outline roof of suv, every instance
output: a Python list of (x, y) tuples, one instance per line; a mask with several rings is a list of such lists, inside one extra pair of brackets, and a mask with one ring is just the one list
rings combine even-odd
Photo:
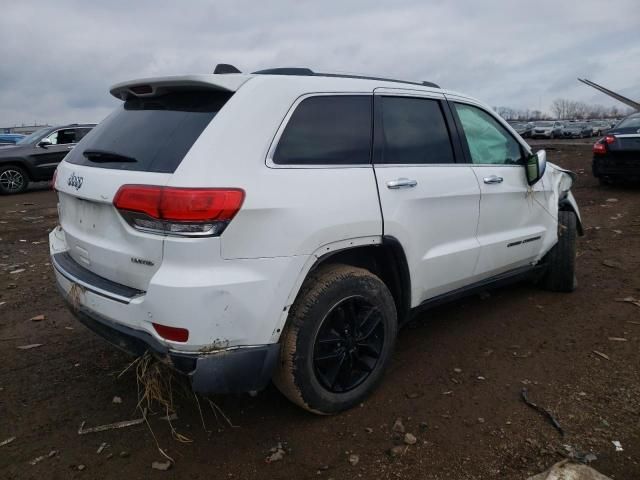
[(369, 90), (382, 87), (387, 88), (401, 88), (453, 94), (463, 97), (471, 97), (442, 89), (436, 84), (429, 82), (419, 82), (343, 73), (316, 73), (304, 68), (292, 68), (290, 69), (275, 69), (263, 70), (247, 74), (239, 73), (199, 74), (177, 76), (155, 77), (136, 79), (119, 83), (112, 86), (109, 92), (115, 97), (123, 100), (131, 96), (147, 97), (161, 94), (169, 87), (173, 90), (177, 88), (202, 88), (233, 92), (237, 91), (243, 84), (252, 79), (260, 77), (265, 79), (269, 78), (280, 81), (284, 80), (308, 84), (316, 89), (319, 84), (327, 91), (338, 88), (345, 88), (354, 89), (361, 88)]

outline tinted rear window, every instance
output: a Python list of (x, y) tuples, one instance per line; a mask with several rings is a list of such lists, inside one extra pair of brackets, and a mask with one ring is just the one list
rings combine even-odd
[[(186, 154), (209, 123), (223, 106), (232, 94), (227, 92), (176, 92), (157, 97), (129, 99), (107, 118), (88, 133), (65, 160), (71, 163), (103, 168), (168, 173), (173, 173), (179, 165)], [(96, 151), (110, 154), (99, 161), (88, 154)], [(128, 161), (118, 161), (119, 156)], [(94, 158), (93, 162), (87, 156)]]
[(380, 138), (381, 150), (381, 163), (404, 164), (440, 164), (453, 163), (455, 160), (449, 133), (439, 100), (403, 97), (389, 97), (385, 96), (380, 98), (381, 110), (381, 128), (376, 130)]
[(290, 119), (281, 137), (273, 158), (275, 163), (287, 165), (291, 164), (304, 165), (320, 164), (325, 165), (370, 164), (371, 147), (372, 97), (365, 95), (356, 96), (345, 95), (309, 97), (299, 104)]

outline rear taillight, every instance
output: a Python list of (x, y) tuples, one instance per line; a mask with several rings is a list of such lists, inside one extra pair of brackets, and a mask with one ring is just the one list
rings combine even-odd
[(140, 185), (124, 185), (118, 191), (114, 199), (114, 205), (130, 225), (138, 230), (154, 233), (185, 236), (219, 236), (239, 210), (244, 200), (244, 191), (240, 189), (212, 188), (180, 188)]
[(604, 142), (605, 140), (606, 144), (611, 144), (615, 142), (616, 141), (616, 137), (613, 135), (608, 135), (604, 137)]
[(593, 150), (592, 148), (593, 154), (599, 155), (602, 155), (607, 153), (606, 145), (600, 141), (597, 141), (593, 146)]
[(54, 190), (56, 190), (55, 186), (58, 172), (57, 167), (54, 171), (54, 173), (50, 184), (50, 188), (51, 188)]

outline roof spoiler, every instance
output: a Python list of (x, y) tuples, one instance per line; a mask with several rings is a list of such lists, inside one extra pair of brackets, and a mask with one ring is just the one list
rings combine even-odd
[(207, 75), (194, 75), (180, 76), (158, 77), (138, 79), (124, 82), (113, 85), (110, 89), (110, 93), (115, 97), (121, 100), (126, 100), (133, 97), (151, 97), (164, 94), (171, 91), (213, 90), (231, 92), (237, 91), (250, 77), (243, 75), (227, 75), (213, 76), (209, 74)]

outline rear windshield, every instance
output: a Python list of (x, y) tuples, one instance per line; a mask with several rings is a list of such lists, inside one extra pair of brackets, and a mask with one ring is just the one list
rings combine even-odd
[(186, 154), (209, 123), (231, 96), (231, 92), (175, 92), (156, 97), (129, 99), (83, 138), (81, 142), (66, 156), (66, 161), (74, 164), (113, 169), (167, 173), (173, 173), (179, 165)]

